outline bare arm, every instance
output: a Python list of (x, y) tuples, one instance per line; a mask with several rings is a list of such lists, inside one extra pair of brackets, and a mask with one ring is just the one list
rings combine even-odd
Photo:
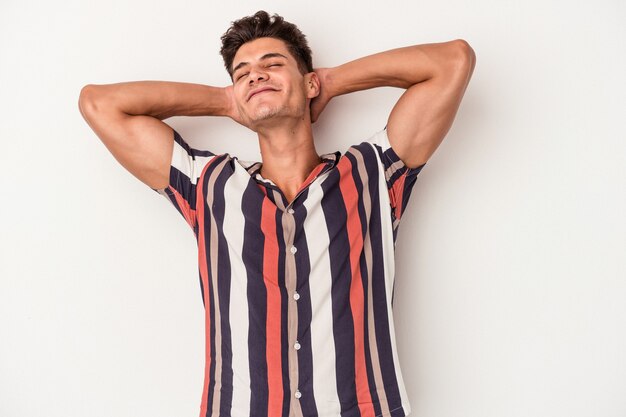
[(79, 99), (79, 109), (84, 119), (120, 164), (140, 180), (152, 188), (156, 189), (165, 188), (169, 183), (169, 176), (173, 145), (173, 129), (161, 120), (175, 116), (228, 116), (237, 121), (232, 104), (232, 87), (219, 88), (200, 84), (159, 81), (137, 81), (100, 85), (90, 84), (82, 88)]
[(451, 126), (475, 66), (475, 55), (471, 47), (464, 40), (455, 40), (449, 42), (426, 44), (395, 49), (364, 57), (333, 68), (316, 69), (321, 82), (321, 94), (312, 102), (311, 113), (314, 122), (332, 97), (353, 92), (381, 86), (392, 86), (406, 89), (392, 110), (388, 120), (387, 129), (390, 144), (402, 161), (409, 167), (416, 167), (425, 163), (443, 140)]

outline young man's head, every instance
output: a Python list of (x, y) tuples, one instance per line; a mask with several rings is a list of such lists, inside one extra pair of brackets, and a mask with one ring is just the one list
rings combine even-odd
[(222, 45), (220, 52), (223, 58), (226, 69), (231, 77), (233, 77), (233, 62), (235, 55), (240, 47), (246, 43), (262, 37), (269, 37), (282, 40), (297, 63), (301, 73), (305, 74), (313, 71), (312, 58), (312, 53), (309, 47), (305, 36), (297, 26), (284, 20), (283, 17), (276, 14), (270, 17), (266, 11), (260, 10), (252, 16), (248, 16), (234, 21), (225, 34), (221, 37)]
[(224, 64), (232, 79), (235, 100), (244, 124), (254, 130), (261, 125), (276, 121), (280, 123), (280, 118), (307, 119), (309, 110), (309, 100), (319, 94), (319, 82), (312, 66), (311, 52), (304, 35), (294, 24), (287, 22), (276, 14), (270, 17), (265, 11), (259, 11), (255, 15), (236, 20), (222, 37), (222, 47), (220, 52), (224, 59)]

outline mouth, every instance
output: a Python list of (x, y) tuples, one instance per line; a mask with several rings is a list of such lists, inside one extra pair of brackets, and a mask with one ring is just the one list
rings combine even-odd
[(272, 91), (278, 91), (272, 87), (264, 87), (259, 89), (258, 89), (251, 92), (248, 97), (247, 100), (248, 101), (254, 96), (261, 93)]

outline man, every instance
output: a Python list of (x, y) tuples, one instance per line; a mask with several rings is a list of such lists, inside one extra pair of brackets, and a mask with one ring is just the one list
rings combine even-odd
[[(334, 68), (313, 69), (307, 40), (295, 25), (262, 11), (234, 22), (222, 38), (222, 55), (233, 84), (223, 88), (185, 83), (149, 81), (84, 86), (79, 103), (82, 115), (118, 161), (140, 180), (167, 198), (191, 226), (198, 242), (200, 286), (206, 313), (206, 368), (200, 415), (213, 417), (406, 416), (411, 412), (397, 356), (392, 312), (395, 243), (398, 224), (417, 176), (450, 128), (474, 68), (475, 56), (465, 40), (400, 48), (362, 58)], [(406, 89), (391, 112), (386, 127), (344, 153), (316, 154), (311, 126), (334, 96), (380, 86), (394, 86)], [(177, 116), (227, 116), (258, 133), (262, 162), (240, 161), (237, 157), (190, 148), (181, 136), (161, 120)]]

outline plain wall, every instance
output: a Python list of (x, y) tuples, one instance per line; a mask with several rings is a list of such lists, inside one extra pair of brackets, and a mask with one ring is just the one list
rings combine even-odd
[[(399, 355), (413, 413), (417, 417), (624, 417), (626, 413), (626, 134), (623, 126), (626, 104), (626, 5), (616, 0), (593, 2), (552, 1), (334, 2), (240, 1), (236, 2), (72, 1), (55, 2), (3, 0), (0, 4), (1, 217), (0, 242), (0, 417), (136, 417), (197, 416), (200, 405), (204, 360), (204, 327), (194, 234), (168, 201), (132, 176), (112, 156), (78, 113), (78, 96), (83, 85), (145, 80), (183, 81), (223, 86), (230, 82), (219, 55), (219, 38), (231, 21), (262, 8), (295, 22), (308, 36), (317, 67), (338, 65), (362, 56), (402, 46), (465, 39), (477, 53), (476, 68), (452, 128), (419, 176), (399, 230), (394, 308)], [(382, 128), (402, 89), (380, 88), (333, 99), (314, 128), (318, 153), (344, 150)], [(256, 135), (228, 119), (176, 117), (165, 120), (194, 146), (235, 155), (244, 160), (260, 160)]]

